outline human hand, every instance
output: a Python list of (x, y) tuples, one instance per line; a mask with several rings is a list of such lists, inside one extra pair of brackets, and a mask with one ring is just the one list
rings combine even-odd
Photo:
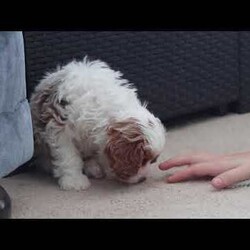
[(225, 188), (244, 180), (250, 179), (250, 152), (243, 152), (245, 153), (240, 153), (221, 155), (206, 153), (201, 153), (179, 156), (170, 159), (160, 164), (159, 167), (162, 170), (166, 170), (170, 169), (174, 167), (178, 167), (187, 165), (188, 167), (182, 170), (176, 172), (166, 179), (171, 183), (179, 182), (193, 178), (197, 178), (205, 176), (210, 176), (214, 177), (212, 180), (212, 184), (215, 188), (220, 189)]

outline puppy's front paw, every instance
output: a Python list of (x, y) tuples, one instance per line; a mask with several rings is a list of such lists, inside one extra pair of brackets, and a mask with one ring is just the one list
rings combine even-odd
[(90, 183), (87, 176), (83, 175), (75, 176), (70, 176), (66, 175), (59, 178), (58, 183), (61, 189), (66, 190), (78, 190), (76, 191), (84, 190), (88, 189), (90, 187)]

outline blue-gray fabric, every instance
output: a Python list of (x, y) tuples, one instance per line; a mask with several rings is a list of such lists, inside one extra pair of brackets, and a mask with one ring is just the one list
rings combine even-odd
[(22, 32), (0, 32), (0, 177), (5, 176), (29, 160), (33, 154), (33, 137), (31, 117), (29, 105), (26, 96), (25, 62), (23, 36)]

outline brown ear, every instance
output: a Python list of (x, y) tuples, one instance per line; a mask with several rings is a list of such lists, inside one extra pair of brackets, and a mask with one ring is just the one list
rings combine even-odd
[(108, 136), (108, 141), (106, 145), (105, 152), (110, 160), (111, 167), (117, 176), (122, 179), (127, 179), (137, 173), (140, 167), (142, 167), (146, 162), (148, 157), (151, 157), (149, 151), (150, 151), (147, 147), (148, 144), (140, 128), (136, 119), (131, 118), (124, 121), (114, 123), (109, 127), (107, 132)]
[(50, 120), (53, 120), (59, 126), (64, 124), (66, 119), (64, 109), (65, 103), (63, 102), (59, 102), (58, 93), (58, 88), (59, 82), (54, 82), (56, 83), (45, 84), (39, 89), (35, 91), (36, 92), (32, 95), (31, 102), (31, 110), (33, 118), (36, 120), (37, 126), (38, 124), (40, 128), (41, 127), (45, 126)]

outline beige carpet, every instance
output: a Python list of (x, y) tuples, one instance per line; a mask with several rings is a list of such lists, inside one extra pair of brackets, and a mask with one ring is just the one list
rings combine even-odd
[[(98, 181), (92, 181), (92, 185), (89, 190), (80, 192), (68, 191), (60, 191), (53, 179), (43, 176), (27, 173), (0, 180), (0, 184), (6, 188), (12, 198), (13, 206), (13, 218), (250, 218), (250, 187), (244, 187), (219, 191), (214, 190), (208, 180), (200, 180), (174, 184), (168, 184), (164, 182), (165, 176), (169, 174), (172, 170), (168, 172), (163, 172), (153, 165), (150, 179), (140, 185), (126, 186), (104, 180)], [(190, 121), (180, 126), (170, 127), (168, 131), (167, 142), (166, 148), (159, 161), (163, 160), (180, 153), (194, 151), (204, 150), (212, 152), (233, 152), (250, 150), (250, 114), (238, 115), (240, 114), (230, 114), (223, 117), (213, 117)]]

